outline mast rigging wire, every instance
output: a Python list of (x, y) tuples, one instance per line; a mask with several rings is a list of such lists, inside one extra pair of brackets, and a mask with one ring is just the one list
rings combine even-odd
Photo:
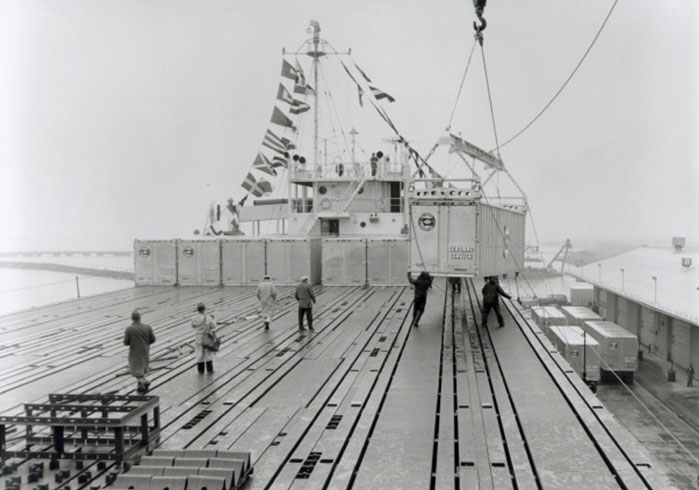
[(532, 126), (553, 103), (562, 92), (571, 80), (578, 70), (592, 49), (612, 14), (617, 5), (619, 0), (614, 0), (614, 1), (610, 9), (600, 27), (582, 57), (559, 89), (540, 111), (536, 115), (531, 121), (526, 124), (523, 128), (508, 139), (501, 145), (500, 144), (498, 150), (511, 142), (522, 134)]
[[(446, 129), (448, 132), (451, 127), (462, 91), (464, 86), (466, 77), (469, 69), (477, 41), (477, 37), (474, 37), (474, 42), (471, 49), (465, 70), (464, 71), (462, 78), (452, 110)], [(425, 159), (428, 160), (434, 150), (432, 150)]]

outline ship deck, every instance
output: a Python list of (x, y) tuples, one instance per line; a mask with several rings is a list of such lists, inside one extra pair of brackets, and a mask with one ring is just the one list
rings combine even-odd
[[(476, 488), (668, 488), (667, 481), (641, 445), (609, 413), (514, 302), (504, 301), (505, 328), (480, 329), (480, 309), (473, 284), (467, 282), (459, 295), (447, 291), (444, 279), (437, 279), (419, 328), (410, 327), (412, 292), (409, 287), (318, 287), (314, 333), (298, 333), (293, 288), (283, 287), (272, 328), (265, 331), (256, 315), (257, 303), (252, 287), (140, 287), (30, 310), (0, 318), (0, 414), (22, 414), (22, 402), (44, 402), (49, 393), (106, 393), (135, 394), (135, 380), (128, 374), (122, 336), (131, 311), (137, 307), (158, 338), (151, 351), (151, 392), (160, 397), (162, 448), (250, 450), (255, 471), (245, 488), (471, 489)], [(204, 302), (219, 324), (224, 341), (212, 374), (198, 375), (192, 357), (190, 319), (198, 302)], [(62, 461), (60, 468), (72, 470), (67, 484), (73, 489), (103, 486), (105, 474), (116, 469), (113, 462), (99, 470), (94, 462), (77, 469), (75, 462)], [(25, 482), (30, 461), (18, 461), (17, 475)], [(8, 432), (9, 445), (21, 445), (22, 431)], [(58, 488), (50, 471), (39, 482)], [(89, 478), (78, 479), (89, 470)]]

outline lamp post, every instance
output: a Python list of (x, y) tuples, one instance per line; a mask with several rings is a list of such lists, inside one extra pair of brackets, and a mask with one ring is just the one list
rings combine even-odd
[(658, 304), (657, 303), (657, 278), (656, 276), (652, 276), (652, 280), (654, 281), (654, 303)]
[(624, 269), (622, 268), (620, 269), (621, 273), (621, 290), (624, 291)]
[(602, 279), (602, 264), (600, 263), (598, 263), (598, 271), (599, 281), (601, 285)]

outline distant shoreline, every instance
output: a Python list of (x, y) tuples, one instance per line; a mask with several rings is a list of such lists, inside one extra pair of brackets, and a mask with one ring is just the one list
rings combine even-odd
[(0, 261), (0, 268), (23, 269), (40, 270), (58, 272), (71, 273), (115, 279), (132, 280), (136, 278), (133, 272), (94, 268), (79, 266), (41, 262), (13, 261), (8, 260), (6, 261)]

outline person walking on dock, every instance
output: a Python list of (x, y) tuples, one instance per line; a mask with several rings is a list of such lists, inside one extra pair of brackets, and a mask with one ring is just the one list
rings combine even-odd
[(260, 308), (261, 314), (264, 319), (264, 328), (269, 329), (275, 306), (277, 296), (275, 286), (271, 281), (269, 275), (265, 275), (262, 282), (258, 285), (256, 295), (260, 303)]
[(153, 333), (152, 328), (148, 325), (141, 323), (141, 315), (137, 310), (131, 313), (132, 324), (125, 329), (124, 341), (124, 345), (129, 346), (129, 354), (128, 359), (130, 371), (137, 381), (137, 392), (142, 394), (147, 392), (150, 384), (147, 378), (149, 363), (150, 347), (155, 341), (155, 337)]
[(190, 322), (195, 332), (195, 355), (197, 363), (198, 373), (203, 374), (204, 372), (213, 373), (213, 365), (214, 351), (206, 347), (207, 342), (206, 338), (210, 332), (215, 335), (215, 330), (217, 326), (213, 316), (206, 313), (206, 306), (202, 303), (197, 304), (197, 312)]
[(308, 276), (303, 276), (301, 279), (301, 283), (297, 285), (295, 293), (295, 298), (298, 302), (298, 327), (300, 331), (304, 330), (303, 320), (305, 314), (308, 324), (309, 331), (313, 331), (313, 320), (312, 309), (313, 305), (316, 301), (311, 285), (310, 285)]
[(418, 327), (419, 325), (419, 321), (425, 310), (426, 302), (428, 291), (432, 286), (433, 277), (426, 271), (422, 271), (416, 279), (413, 279), (410, 272), (407, 273), (407, 277), (409, 281), (414, 287), (414, 295), (413, 318), (411, 326)]
[(499, 327), (504, 327), (504, 320), (499, 307), (499, 296), (503, 296), (511, 300), (511, 297), (499, 285), (495, 276), (490, 276), (488, 281), (482, 289), (483, 301), (482, 324), (483, 328), (487, 328), (487, 319), (491, 309), (495, 311)]
[(690, 363), (689, 367), (687, 369), (687, 378), (688, 376), (687, 383), (687, 387), (693, 387), (693, 380), (695, 371), (694, 370), (693, 364)]

